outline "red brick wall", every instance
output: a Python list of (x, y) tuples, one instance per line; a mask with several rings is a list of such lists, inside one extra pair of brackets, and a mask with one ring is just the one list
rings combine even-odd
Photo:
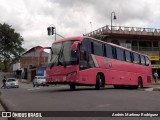
[(48, 57), (21, 57), (20, 60), (21, 68), (28, 68), (30, 64), (31, 65), (34, 65), (39, 66), (40, 64), (44, 64), (48, 63)]

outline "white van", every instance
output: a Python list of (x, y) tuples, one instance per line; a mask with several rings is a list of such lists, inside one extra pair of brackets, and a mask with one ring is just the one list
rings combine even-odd
[(35, 76), (35, 78), (33, 80), (33, 87), (38, 86), (36, 87), (43, 86), (49, 86), (46, 82), (46, 78), (43, 76)]

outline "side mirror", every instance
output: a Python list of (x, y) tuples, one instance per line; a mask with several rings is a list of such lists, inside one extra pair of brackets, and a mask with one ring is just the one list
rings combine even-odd
[(78, 47), (78, 45), (81, 43), (79, 41), (75, 41), (72, 45), (72, 51), (75, 52), (77, 51)]
[(41, 48), (39, 54), (40, 57), (42, 57), (42, 52), (43, 54), (44, 49), (51, 49), (52, 51), (51, 47), (43, 47), (45, 48)]

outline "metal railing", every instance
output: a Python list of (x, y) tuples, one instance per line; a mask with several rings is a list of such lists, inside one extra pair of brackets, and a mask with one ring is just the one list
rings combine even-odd
[[(160, 36), (160, 29), (151, 28), (147, 28), (133, 27), (117, 26), (112, 26), (112, 33), (125, 34), (130, 34), (145, 35), (151, 35)], [(91, 36), (99, 34), (110, 33), (111, 33), (111, 26), (109, 25), (107, 25), (103, 27), (89, 33), (84, 36)]]
[(132, 46), (132, 50), (145, 51), (158, 51), (160, 49), (157, 47), (142, 47), (138, 46), (140, 47), (136, 46)]

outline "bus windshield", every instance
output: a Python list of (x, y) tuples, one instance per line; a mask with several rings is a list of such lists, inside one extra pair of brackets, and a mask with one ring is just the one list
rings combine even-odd
[(50, 55), (48, 61), (49, 61), (49, 65), (50, 67), (57, 66), (63, 66), (65, 67), (67, 65), (77, 65), (78, 63), (77, 52), (72, 51), (72, 45), (74, 41), (73, 40), (71, 41), (61, 42), (57, 43), (53, 43), (52, 46), (52, 50), (50, 51)]

